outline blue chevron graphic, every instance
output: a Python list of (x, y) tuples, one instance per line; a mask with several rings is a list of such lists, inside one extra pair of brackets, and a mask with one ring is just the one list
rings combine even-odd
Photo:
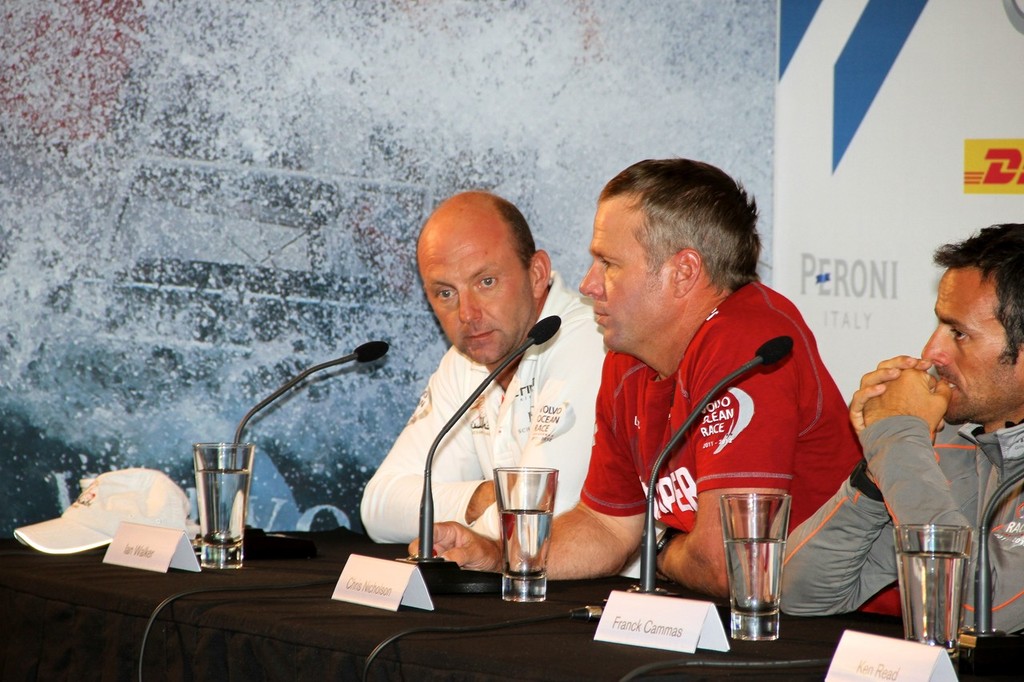
[(928, 0), (870, 0), (853, 31), (834, 67), (833, 157), (832, 170), (835, 171), (918, 19)]
[(778, 79), (781, 80), (808, 27), (822, 0), (780, 0), (779, 7), (779, 66)]

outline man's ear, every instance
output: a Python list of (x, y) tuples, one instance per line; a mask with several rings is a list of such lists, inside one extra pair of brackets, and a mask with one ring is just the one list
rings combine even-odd
[(703, 261), (701, 255), (693, 249), (685, 248), (677, 252), (668, 260), (667, 265), (669, 269), (669, 283), (675, 295), (680, 296), (685, 295), (697, 285), (703, 272)]
[(549, 287), (552, 269), (550, 257), (544, 250), (537, 250), (530, 259), (529, 271), (531, 280), (531, 287), (535, 298), (539, 298), (543, 296)]

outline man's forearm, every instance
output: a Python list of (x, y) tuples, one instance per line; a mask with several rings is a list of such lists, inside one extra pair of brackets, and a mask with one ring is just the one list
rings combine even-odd
[(949, 479), (937, 463), (931, 435), (926, 421), (913, 417), (901, 416), (881, 420), (862, 432), (861, 437), (869, 470), (883, 495), (896, 523), (932, 523), (962, 525), (972, 524), (961, 513), (960, 506), (951, 491)]
[(724, 546), (720, 538), (715, 546), (705, 546), (690, 534), (680, 532), (667, 545), (659, 555), (658, 566), (663, 575), (680, 585), (714, 597), (728, 597), (728, 586), (724, 556)]
[(466, 508), (465, 517), (465, 523), (472, 524), (490, 507), (495, 504), (495, 494), (493, 481), (488, 480), (480, 483), (474, 492)]
[(548, 559), (548, 576), (553, 579), (574, 579), (600, 577), (617, 574), (637, 547), (643, 520), (643, 515), (628, 517), (609, 517), (591, 510), (582, 503), (571, 510), (555, 518), (552, 529), (551, 543)]

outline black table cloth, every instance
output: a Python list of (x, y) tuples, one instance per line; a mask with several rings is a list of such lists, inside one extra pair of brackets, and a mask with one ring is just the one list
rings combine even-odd
[[(485, 625), (509, 620), (563, 614), (559, 620), (481, 632), (412, 634), (385, 647), (369, 668), (370, 680), (617, 680), (644, 665), (678, 660), (701, 666), (674, 669), (671, 679), (822, 680), (827, 669), (827, 661), (810, 667), (715, 667), (711, 664), (740, 665), (830, 658), (846, 628), (899, 638), (902, 628), (897, 619), (859, 614), (825, 618), (782, 617), (780, 640), (773, 642), (730, 642), (731, 651), (686, 654), (593, 641), (597, 622), (569, 620), (569, 611), (587, 605), (600, 605), (612, 589), (626, 589), (634, 582), (624, 578), (550, 582), (546, 603), (505, 603), (496, 595), (434, 595), (435, 611), (401, 608), (397, 613), (331, 600), (331, 595), (350, 552), (391, 559), (404, 555), (404, 546), (375, 544), (363, 536), (343, 530), (304, 535), (315, 541), (319, 555), (312, 559), (247, 559), (243, 570), (159, 573), (102, 564), (103, 551), (63, 556), (41, 554), (10, 540), (0, 541), (0, 609), (7, 634), (0, 634), (0, 677), (4, 680), (137, 680), (140, 649), (146, 635), (142, 680), (165, 680), (360, 680), (367, 655), (381, 642), (397, 632), (420, 627)], [(159, 604), (176, 595), (157, 615), (147, 635), (147, 623)], [(719, 614), (727, 616), (727, 605), (719, 602)]]

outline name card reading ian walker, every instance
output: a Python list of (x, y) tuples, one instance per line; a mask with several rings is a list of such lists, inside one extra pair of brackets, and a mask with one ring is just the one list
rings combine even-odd
[(121, 522), (115, 535), (104, 556), (103, 563), (166, 573), (171, 568), (195, 572), (200, 572), (200, 567), (191, 543), (184, 530), (125, 522)]
[(332, 596), (334, 600), (344, 601), (397, 612), (400, 605), (433, 611), (434, 607), (421, 573), (415, 564), (372, 558), (352, 553), (347, 561)]
[(659, 595), (634, 592), (612, 591), (604, 608), (595, 636), (595, 640), (630, 645), (692, 653), (698, 648), (720, 651), (728, 651), (730, 647), (721, 621), (712, 603)]
[(956, 682), (957, 677), (945, 648), (910, 641), (846, 630), (841, 638), (826, 677), (826, 682)]

